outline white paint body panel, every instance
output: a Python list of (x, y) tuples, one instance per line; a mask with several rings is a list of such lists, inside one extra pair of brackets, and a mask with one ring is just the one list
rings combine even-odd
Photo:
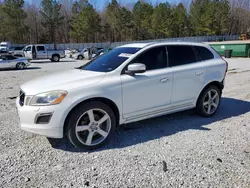
[(125, 74), (121, 75), (122, 89), (123, 113), (124, 118), (128, 118), (128, 117), (141, 114), (145, 111), (163, 106), (169, 105), (171, 101), (171, 97), (173, 78), (173, 74), (170, 68), (166, 68), (164, 69), (154, 70), (143, 73), (145, 74), (140, 74), (132, 76)]
[[(161, 115), (194, 108), (197, 100), (201, 92), (206, 85), (212, 82), (222, 82), (224, 78), (226, 69), (226, 62), (220, 58), (217, 53), (211, 50), (215, 57), (215, 59), (203, 62), (199, 62), (187, 65), (154, 70), (132, 76), (125, 74), (121, 72), (128, 63), (140, 54), (149, 49), (158, 46), (175, 44), (204, 46), (210, 49), (207, 45), (194, 43), (179, 43), (140, 43), (129, 45), (125, 45), (125, 47), (130, 47), (143, 48), (135, 54), (131, 56), (121, 65), (113, 71), (105, 73), (99, 72), (77, 70), (72, 70), (51, 75), (33, 80), (22, 85), (21, 89), (26, 93), (26, 97), (31, 97), (39, 93), (55, 90), (65, 90), (69, 93), (62, 102), (57, 105), (36, 107), (27, 105), (19, 106), (19, 97), (16, 102), (21, 123), (21, 128), (27, 131), (51, 137), (58, 138), (63, 138), (63, 128), (65, 120), (69, 112), (78, 104), (86, 100), (96, 98), (105, 98), (111, 100), (117, 106), (120, 116), (119, 124), (129, 123)], [(48, 124), (39, 125), (34, 122), (35, 116), (39, 113), (53, 113), (51, 120)], [(197, 76), (196, 73), (202, 73)]]

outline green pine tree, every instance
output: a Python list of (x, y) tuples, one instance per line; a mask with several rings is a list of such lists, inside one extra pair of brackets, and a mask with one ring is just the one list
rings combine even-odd
[(61, 4), (56, 0), (42, 0), (40, 13), (41, 15), (41, 21), (44, 28), (45, 28), (50, 39), (49, 43), (50, 42), (52, 42), (54, 43), (54, 47), (56, 50), (56, 38), (57, 30), (61, 23), (62, 23), (63, 17), (61, 14)]
[(28, 30), (28, 28), (24, 25), (24, 21), (27, 16), (24, 10), (23, 9), (24, 4), (24, 0), (5, 0), (3, 5), (2, 6), (2, 10), (0, 10), (0, 16), (3, 22), (0, 24), (4, 26), (3, 28), (2, 26), (2, 36), (3, 34), (5, 40), (8, 40), (12, 42), (19, 43), (23, 41), (26, 33)]

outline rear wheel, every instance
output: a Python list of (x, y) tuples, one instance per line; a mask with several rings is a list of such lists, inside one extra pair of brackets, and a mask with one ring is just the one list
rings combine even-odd
[(25, 64), (21, 62), (20, 62), (16, 64), (16, 68), (17, 70), (21, 70), (25, 68)]
[(108, 106), (100, 102), (96, 102), (92, 101), (94, 102), (89, 102), (84, 104), (73, 111), (70, 116), (67, 126), (66, 133), (70, 141), (74, 146), (87, 149), (94, 149), (99, 147), (106, 143), (110, 139), (113, 134), (115, 130), (116, 120), (115, 116), (112, 110)]
[(221, 91), (217, 86), (213, 85), (207, 87), (202, 93), (199, 98), (196, 107), (196, 109), (199, 114), (204, 117), (210, 117), (214, 115), (217, 111), (220, 104), (221, 96)]
[(60, 58), (59, 55), (53, 55), (51, 60), (53, 61), (51, 62), (59, 62)]

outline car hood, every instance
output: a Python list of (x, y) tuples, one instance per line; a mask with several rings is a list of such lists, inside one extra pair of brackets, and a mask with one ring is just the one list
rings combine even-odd
[(78, 88), (94, 84), (102, 80), (106, 74), (107, 73), (99, 72), (88, 71), (77, 69), (73, 69), (73, 70), (57, 73), (56, 73), (38, 78), (25, 83), (21, 86), (21, 88), (26, 94), (27, 95), (33, 95), (49, 91), (58, 90), (66, 90), (68, 91), (75, 88)]

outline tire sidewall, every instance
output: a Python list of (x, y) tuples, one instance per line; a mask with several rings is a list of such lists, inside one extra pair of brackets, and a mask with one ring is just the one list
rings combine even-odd
[[(23, 70), (25, 68), (25, 64), (21, 62), (20, 62), (16, 64), (16, 69), (21, 70)], [(19, 65), (23, 65), (21, 67), (17, 66)]]
[[(208, 87), (202, 92), (202, 93), (199, 98), (197, 104), (196, 109), (199, 114), (205, 117), (211, 117), (216, 114), (216, 113), (219, 108), (221, 101), (221, 94), (222, 94), (220, 89), (216, 86), (212, 85)], [(211, 114), (207, 114), (204, 109), (203, 104), (204, 98), (205, 100), (206, 94), (211, 90), (216, 90), (219, 95), (219, 102), (216, 110)]]
[(79, 55), (78, 58), (79, 60), (83, 60), (84, 59), (82, 55)]
[[(71, 112), (67, 126), (66, 131), (67, 136), (70, 141), (75, 147), (87, 149), (89, 150), (98, 148), (108, 142), (113, 136), (115, 131), (116, 125), (116, 119), (114, 114), (112, 110), (105, 104), (101, 102), (96, 102), (92, 101), (94, 102), (89, 102), (82, 105), (78, 107), (74, 110)], [(111, 122), (111, 128), (109, 134), (106, 138), (105, 140), (98, 144), (93, 146), (88, 146), (81, 143), (78, 139), (76, 135), (76, 124), (81, 115), (87, 111), (94, 108), (98, 108), (104, 110), (110, 116)]]
[[(58, 55), (53, 55), (52, 60), (54, 62), (59, 62), (60, 59)], [(57, 59), (54, 58), (57, 57)]]

